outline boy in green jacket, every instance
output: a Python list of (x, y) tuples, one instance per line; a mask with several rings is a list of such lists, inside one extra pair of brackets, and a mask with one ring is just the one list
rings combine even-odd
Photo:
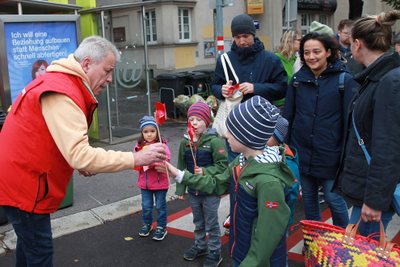
[(279, 109), (260, 96), (255, 96), (233, 109), (228, 116), (226, 123), (228, 131), (227, 139), (232, 149), (240, 154), (229, 166), (224, 173), (216, 175), (204, 175), (192, 174), (186, 170), (182, 171), (167, 163), (169, 174), (179, 183), (183, 183), (203, 192), (222, 194), (227, 192), (229, 187), (231, 205), (230, 212), (230, 250), (235, 266), (252, 267), (286, 266), (286, 230), (290, 214), (290, 210), (286, 202), (286, 190), (292, 186), (294, 179), (290, 170), (286, 165), (283, 151), (276, 146), (266, 148), (266, 143), (273, 133), (279, 114)]
[[(180, 144), (178, 159), (178, 168), (193, 174), (205, 175), (209, 175), (213, 176), (224, 172), (228, 166), (228, 158), (224, 141), (218, 135), (215, 129), (209, 128), (211, 120), (211, 108), (205, 103), (200, 101), (191, 105), (187, 112), (188, 122), (190, 126), (189, 134), (183, 138)], [(201, 256), (206, 255), (203, 267), (216, 267), (222, 262), (221, 252), (220, 229), (218, 219), (218, 210), (220, 203), (220, 196), (212, 191), (210, 192), (204, 192), (190, 186), (187, 189), (192, 210), (193, 216), (193, 223), (195, 226), (194, 234), (195, 240), (194, 245), (186, 251), (183, 256), (184, 260), (192, 261)], [(186, 191), (186, 185), (181, 183), (176, 185), (176, 194), (182, 199)]]

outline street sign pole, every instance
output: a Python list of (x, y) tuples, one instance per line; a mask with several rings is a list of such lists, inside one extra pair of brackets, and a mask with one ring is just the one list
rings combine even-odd
[(224, 53), (224, 42), (223, 23), (223, 0), (216, 0), (216, 16), (215, 23), (217, 46), (217, 52), (218, 56)]

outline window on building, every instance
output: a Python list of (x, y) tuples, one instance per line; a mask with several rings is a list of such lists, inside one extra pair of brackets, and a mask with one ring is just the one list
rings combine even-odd
[(190, 41), (191, 39), (191, 17), (190, 10), (186, 8), (179, 8), (178, 11), (178, 16), (179, 36), (179, 40), (182, 41)]
[(328, 20), (327, 15), (323, 14), (320, 14), (319, 17), (319, 22), (323, 24), (328, 25)]
[(157, 41), (157, 36), (156, 19), (156, 15), (155, 10), (151, 10), (153, 11), (146, 11), (145, 14), (147, 19), (146, 22), (146, 34), (147, 42), (152, 43), (158, 42)]
[(312, 18), (310, 14), (301, 14), (301, 30), (302, 36), (303, 36), (309, 32), (309, 27), (312, 21)]

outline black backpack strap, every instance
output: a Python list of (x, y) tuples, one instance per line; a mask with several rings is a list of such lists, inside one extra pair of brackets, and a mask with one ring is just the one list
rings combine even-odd
[(299, 82), (297, 81), (297, 77), (295, 76), (293, 76), (292, 80), (293, 78), (293, 87), (297, 88), (298, 86), (299, 88)]

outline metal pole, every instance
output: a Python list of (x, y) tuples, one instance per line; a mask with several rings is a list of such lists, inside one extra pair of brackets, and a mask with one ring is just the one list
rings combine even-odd
[[(110, 96), (109, 87), (107, 84), (106, 88), (107, 104), (108, 121), (109, 135), (109, 143), (111, 144), (113, 140), (112, 131), (111, 113), (110, 100)], [(104, 11), (101, 11), (101, 17), (102, 35), (104, 39), (105, 37), (105, 26), (104, 19), (105, 21)]]
[(17, 3), (18, 11), (18, 15), (22, 15), (23, 13), (22, 3), (20, 2)]
[(287, 30), (289, 30), (290, 26), (289, 15), (290, 17), (290, 0), (287, 0), (286, 4), (287, 12)]
[(151, 116), (151, 101), (150, 82), (149, 75), (148, 56), (148, 50), (147, 39), (146, 22), (148, 18), (146, 18), (145, 12), (145, 8), (146, 7), (142, 6), (142, 24), (143, 30), (144, 50), (144, 55), (146, 80), (146, 84), (148, 103), (148, 115)]
[(224, 53), (224, 43), (223, 22), (223, 0), (216, 0), (216, 26), (217, 46), (217, 50), (218, 56)]

